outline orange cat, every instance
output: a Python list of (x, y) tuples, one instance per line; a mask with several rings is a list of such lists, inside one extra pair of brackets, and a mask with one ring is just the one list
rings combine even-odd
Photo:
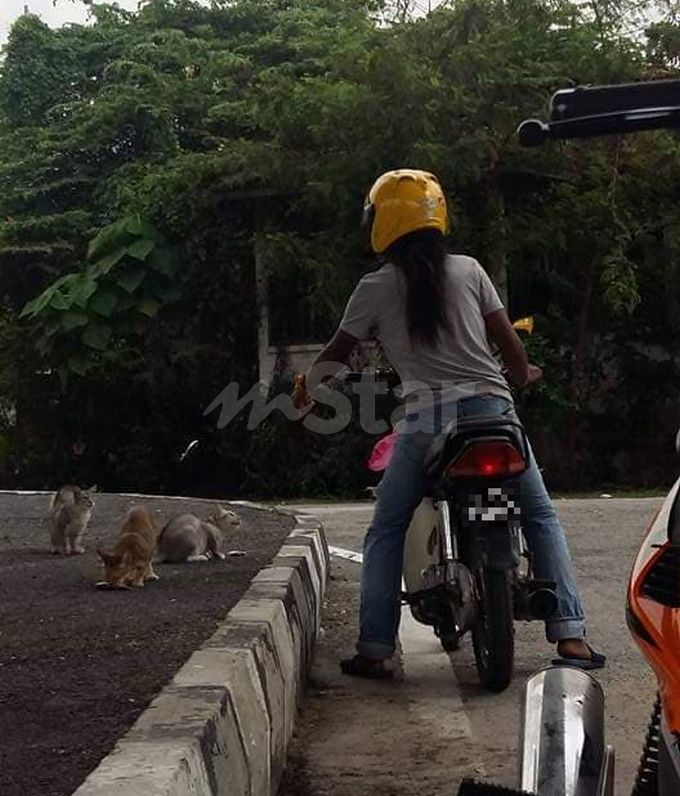
[(113, 550), (109, 552), (97, 549), (97, 551), (104, 564), (106, 582), (114, 586), (124, 586), (129, 585), (142, 587), (147, 579), (158, 580), (158, 576), (153, 572), (152, 559), (156, 544), (156, 532), (152, 520), (145, 507), (140, 505), (131, 507), (126, 516), (121, 531), (120, 539)]

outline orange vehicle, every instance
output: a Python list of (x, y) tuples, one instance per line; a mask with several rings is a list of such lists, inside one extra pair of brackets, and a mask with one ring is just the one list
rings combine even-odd
[[(600, 684), (588, 673), (564, 666), (552, 666), (535, 673), (526, 684), (522, 714), (519, 789), (513, 789), (467, 780), (463, 782), (457, 796), (614, 796), (614, 750), (604, 743), (604, 695)], [(632, 796), (680, 796), (680, 480), (676, 481), (651, 525), (634, 563), (628, 589), (627, 618), (630, 631), (656, 675), (659, 691), (647, 732)], [(550, 140), (580, 138), (666, 128), (680, 130), (680, 80), (668, 80), (621, 85), (583, 87), (559, 91), (552, 97), (550, 119), (546, 122), (533, 119), (521, 123), (518, 133), (522, 144), (533, 147)], [(680, 432), (675, 444), (680, 454)]]
[(659, 684), (659, 695), (653, 711), (633, 796), (665, 796), (680, 793), (680, 509), (680, 479), (674, 486), (653, 522), (636, 559), (628, 590), (627, 619), (632, 634), (655, 673)]

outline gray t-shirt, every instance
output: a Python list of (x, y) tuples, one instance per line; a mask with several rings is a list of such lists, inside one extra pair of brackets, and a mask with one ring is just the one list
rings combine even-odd
[(503, 305), (489, 277), (477, 261), (468, 256), (450, 255), (446, 259), (448, 331), (443, 329), (435, 346), (412, 342), (408, 334), (406, 308), (406, 283), (403, 273), (389, 262), (360, 280), (348, 302), (339, 328), (360, 340), (377, 337), (387, 357), (401, 378), (404, 395), (416, 397), (426, 405), (429, 395), (437, 402), (486, 393), (511, 399), (511, 394), (498, 361), (494, 358), (488, 341), (484, 319), (488, 315), (502, 309)]

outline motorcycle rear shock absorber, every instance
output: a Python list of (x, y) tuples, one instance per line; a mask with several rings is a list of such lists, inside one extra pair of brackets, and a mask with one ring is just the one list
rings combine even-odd
[(523, 790), (519, 790), (466, 778), (462, 782), (457, 796), (536, 796)]
[(631, 796), (658, 796), (658, 779), (660, 738), (661, 708), (660, 697), (657, 695), (648, 727), (643, 750)]

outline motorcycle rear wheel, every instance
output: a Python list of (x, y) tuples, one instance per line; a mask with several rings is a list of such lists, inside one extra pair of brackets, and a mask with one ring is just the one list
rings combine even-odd
[(514, 635), (512, 585), (512, 573), (508, 570), (492, 570), (480, 569), (474, 574), (479, 597), (479, 609), (477, 621), (472, 630), (473, 644), (477, 669), (481, 683), (488, 691), (499, 692), (505, 690), (511, 682), (514, 666)]

